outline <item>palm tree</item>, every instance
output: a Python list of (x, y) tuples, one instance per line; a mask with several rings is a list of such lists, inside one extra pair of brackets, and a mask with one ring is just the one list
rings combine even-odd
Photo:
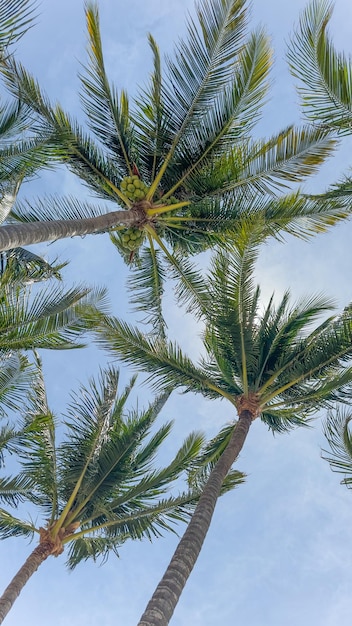
[(332, 307), (331, 301), (321, 297), (311, 297), (293, 306), (289, 306), (289, 292), (285, 293), (276, 307), (273, 296), (265, 308), (260, 305), (260, 289), (253, 284), (253, 272), (260, 232), (252, 235), (252, 240), (230, 253), (220, 252), (214, 260), (208, 278), (203, 281), (198, 274), (188, 294), (182, 293), (192, 311), (197, 312), (204, 323), (204, 348), (207, 356), (195, 365), (176, 343), (169, 343), (161, 337), (149, 336), (115, 318), (106, 318), (98, 341), (124, 361), (149, 373), (155, 389), (182, 388), (212, 399), (227, 399), (238, 414), (238, 421), (227, 430), (228, 444), (211, 474), (195, 512), (165, 574), (140, 621), (140, 626), (164, 626), (168, 624), (180, 595), (196, 561), (210, 524), (222, 482), (242, 448), (252, 422), (258, 417), (274, 432), (284, 432), (293, 427), (306, 424), (308, 418), (320, 408), (329, 406), (350, 389), (352, 370), (348, 365), (352, 355), (352, 328), (351, 307), (347, 307), (340, 316), (328, 318), (309, 332), (309, 326), (316, 322), (319, 316)]
[[(187, 520), (199, 496), (200, 486), (196, 485), (177, 495), (169, 495), (173, 483), (186, 471), (204, 468), (204, 458), (210, 460), (211, 450), (204, 445), (204, 438), (198, 433), (190, 434), (169, 464), (159, 469), (154, 469), (154, 458), (171, 429), (172, 423), (165, 424), (151, 435), (151, 428), (169, 393), (159, 396), (145, 411), (127, 410), (126, 406), (135, 378), (117, 395), (119, 372), (112, 367), (101, 373), (99, 382), (91, 381), (89, 388), (82, 387), (80, 396), (74, 395), (65, 424), (67, 433), (59, 444), (56, 440), (55, 418), (48, 407), (43, 381), (40, 376), (32, 395), (31, 403), (16, 443), (17, 453), (21, 460), (21, 470), (15, 478), (0, 480), (0, 496), (10, 505), (26, 501), (41, 511), (46, 521), (42, 527), (16, 517), (8, 510), (0, 509), (0, 538), (38, 535), (40, 541), (0, 598), (0, 623), (4, 619), (28, 579), (48, 557), (60, 555), (69, 543), (67, 566), (71, 569), (88, 558), (105, 560), (111, 552), (118, 555), (118, 548), (129, 539), (151, 538), (160, 536), (165, 530), (172, 530), (175, 522)], [(234, 472), (226, 488), (231, 489), (244, 479), (239, 472)]]
[[(149, 37), (154, 66), (148, 87), (141, 90), (131, 109), (126, 93), (111, 85), (106, 75), (97, 7), (88, 2), (86, 8), (89, 43), (89, 61), (80, 77), (82, 105), (88, 122), (88, 132), (58, 105), (52, 105), (35, 80), (19, 63), (10, 58), (5, 63), (3, 69), (11, 90), (24, 106), (30, 106), (37, 117), (36, 129), (52, 147), (54, 155), (65, 163), (104, 204), (87, 202), (77, 199), (50, 197), (35, 202), (19, 202), (10, 216), (22, 224), (9, 223), (0, 228), (0, 250), (64, 237), (109, 231), (113, 242), (129, 262), (141, 253), (142, 262), (157, 279), (148, 282), (156, 294), (161, 291), (162, 267), (157, 254), (159, 248), (172, 264), (178, 263), (169, 250), (193, 253), (235, 236), (238, 217), (250, 213), (279, 228), (307, 233), (321, 231), (350, 214), (350, 207), (329, 199), (314, 199), (287, 192), (287, 188), (313, 174), (334, 148), (334, 142), (326, 131), (310, 127), (298, 128), (289, 127), (264, 140), (253, 139), (252, 135), (267, 93), (271, 54), (268, 38), (262, 29), (247, 34), (247, 2), (243, 0), (203, 0), (197, 7), (197, 19), (188, 21), (188, 36), (176, 46), (174, 61), (168, 58), (163, 76), (158, 47), (153, 38)], [(16, 174), (16, 164), (11, 162), (10, 169)], [(9, 174), (6, 167), (0, 178)]]

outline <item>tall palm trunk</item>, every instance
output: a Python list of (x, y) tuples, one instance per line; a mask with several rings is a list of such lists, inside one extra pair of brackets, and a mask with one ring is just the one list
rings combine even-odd
[(246, 409), (239, 412), (239, 418), (228, 445), (212, 471), (190, 522), (177, 548), (163, 577), (159, 583), (137, 626), (167, 626), (171, 618), (178, 601), (197, 560), (211, 522), (216, 503), (221, 491), (221, 486), (233, 463), (242, 449), (254, 416), (252, 412)]
[(47, 558), (52, 552), (52, 542), (43, 542), (36, 546), (23, 565), (16, 574), (0, 598), (0, 624), (2, 623), (8, 613), (30, 577), (35, 573), (38, 568)]
[(127, 211), (117, 211), (108, 213), (97, 217), (76, 219), (30, 222), (30, 223), (11, 224), (0, 227), (0, 251), (58, 239), (96, 233), (105, 231), (119, 225), (125, 225), (127, 228), (137, 224), (141, 218), (140, 211), (131, 209)]

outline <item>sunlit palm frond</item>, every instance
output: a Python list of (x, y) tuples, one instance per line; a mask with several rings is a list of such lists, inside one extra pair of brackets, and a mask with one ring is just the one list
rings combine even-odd
[(184, 132), (165, 175), (166, 184), (175, 191), (178, 187), (187, 186), (188, 180), (193, 171), (197, 173), (204, 162), (216, 160), (241, 141), (246, 140), (260, 113), (267, 87), (266, 79), (270, 65), (271, 56), (267, 38), (262, 30), (252, 35), (239, 54), (233, 72), (232, 83), (219, 86), (218, 90), (211, 103), (203, 112), (195, 124), (191, 124)]
[(245, 4), (244, 0), (226, 0), (215, 3), (204, 0), (197, 7), (198, 26), (190, 17), (188, 21), (188, 36), (186, 40), (180, 40), (176, 48), (173, 61), (168, 58), (166, 77), (167, 87), (164, 87), (164, 103), (170, 127), (175, 134), (169, 151), (162, 164), (148, 193), (152, 197), (170, 162), (180, 140), (188, 130), (196, 125), (203, 114), (212, 103), (214, 96), (223, 85), (232, 78), (233, 62), (243, 42), (246, 18)]
[(301, 15), (298, 27), (293, 35), (289, 49), (288, 58), (292, 74), (300, 80), (298, 90), (302, 99), (304, 111), (311, 121), (342, 132), (351, 133), (352, 115), (352, 58), (336, 51), (326, 30), (332, 13), (332, 2), (324, 0), (313, 0)]
[(95, 4), (88, 2), (86, 6), (86, 13), (89, 41), (89, 64), (81, 78), (83, 87), (82, 98), (83, 107), (88, 117), (91, 130), (109, 150), (112, 156), (118, 163), (119, 170), (125, 175), (132, 174), (133, 157), (133, 139), (129, 113), (127, 94), (123, 91), (119, 97), (116, 89), (110, 86), (105, 70), (99, 24), (98, 10)]
[(2, 186), (1, 192), (0, 209), (0, 224), (3, 223), (11, 212), (15, 203), (17, 194), (20, 186), (20, 184), (17, 180), (16, 183), (8, 183)]
[[(325, 130), (308, 127), (297, 129), (290, 127), (270, 139), (264, 141), (250, 142), (234, 148), (230, 154), (226, 154), (218, 162), (211, 166), (208, 172), (204, 171), (204, 185), (209, 186), (209, 195), (215, 195), (220, 194), (225, 196), (240, 189), (248, 195), (263, 194), (273, 194), (280, 190), (290, 187), (292, 183), (297, 183), (316, 172), (321, 163), (334, 151), (335, 143), (330, 134)], [(197, 178), (193, 178), (194, 183), (198, 184)]]
[(17, 453), (22, 462), (22, 470), (21, 474), (31, 480), (32, 488), (26, 499), (36, 505), (40, 504), (51, 522), (58, 515), (59, 502), (57, 484), (56, 423), (55, 417), (49, 409), (40, 358), (36, 354), (37, 373), (23, 414), (23, 426), (21, 440), (21, 445)]
[(132, 114), (134, 123), (136, 127), (136, 140), (138, 144), (138, 153), (136, 157), (143, 180), (150, 182), (154, 179), (155, 175), (161, 164), (163, 159), (168, 152), (172, 144), (173, 138), (173, 133), (170, 127), (170, 120), (168, 116), (165, 112), (160, 55), (158, 47), (153, 37), (149, 34), (149, 42), (153, 55), (154, 67), (149, 86), (141, 91), (136, 101), (136, 112)]
[(175, 130), (180, 129), (184, 130), (191, 125), (195, 124), (218, 93), (219, 85), (225, 85), (227, 81), (231, 81), (233, 74), (233, 63), (239, 51), (242, 47), (246, 24), (245, 0), (226, 0), (216, 3), (203, 0), (197, 7), (197, 13), (198, 25), (190, 17), (187, 24), (188, 35), (187, 39), (179, 41), (175, 51), (175, 61), (167, 60), (167, 80), (169, 85), (166, 97), (166, 101), (171, 113)]

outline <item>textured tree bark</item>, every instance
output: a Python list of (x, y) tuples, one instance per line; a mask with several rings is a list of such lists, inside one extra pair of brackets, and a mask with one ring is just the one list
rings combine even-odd
[(89, 218), (65, 220), (41, 221), (6, 225), (0, 227), (0, 251), (11, 249), (48, 241), (106, 231), (118, 225), (124, 225), (128, 228), (138, 223), (141, 217), (140, 212), (132, 210), (126, 211), (122, 210), (108, 213), (97, 217)]
[(0, 598), (0, 624), (1, 624), (29, 579), (52, 552), (52, 542), (47, 543), (43, 542), (37, 546), (30, 555), (14, 577)]
[(157, 587), (137, 626), (167, 626), (169, 622), (189, 576), (192, 571), (200, 552), (210, 525), (216, 503), (221, 491), (221, 486), (233, 463), (242, 449), (252, 421), (255, 415), (250, 411), (246, 409), (239, 412), (239, 418), (228, 445), (212, 471), (189, 524), (176, 550), (164, 575)]

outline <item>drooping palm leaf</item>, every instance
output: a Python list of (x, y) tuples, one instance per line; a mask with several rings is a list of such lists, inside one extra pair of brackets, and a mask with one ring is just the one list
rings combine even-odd
[(100, 314), (106, 310), (106, 294), (104, 289), (73, 288), (69, 290), (64, 290), (60, 287), (50, 287), (38, 289), (36, 294), (31, 298), (29, 289), (23, 289), (19, 291), (13, 284), (8, 284), (2, 291), (0, 299), (0, 327), (1, 331), (0, 350), (8, 351), (38, 348), (63, 349), (74, 347), (85, 329), (94, 327)]
[(343, 484), (350, 488), (352, 481), (352, 440), (350, 427), (351, 413), (349, 409), (344, 409), (339, 407), (329, 412), (324, 424), (324, 433), (331, 450), (323, 450), (323, 458), (328, 461), (333, 471), (344, 474)]
[(55, 265), (48, 263), (41, 257), (28, 250), (21, 248), (6, 251), (0, 253), (0, 279), (2, 286), (9, 282), (15, 282), (24, 284), (42, 281), (51, 278), (61, 279), (60, 271), (67, 263), (62, 263)]
[(23, 405), (24, 400), (30, 389), (33, 379), (33, 370), (26, 356), (18, 354), (0, 354), (0, 414), (4, 415), (5, 411), (9, 409), (12, 411), (20, 410)]

